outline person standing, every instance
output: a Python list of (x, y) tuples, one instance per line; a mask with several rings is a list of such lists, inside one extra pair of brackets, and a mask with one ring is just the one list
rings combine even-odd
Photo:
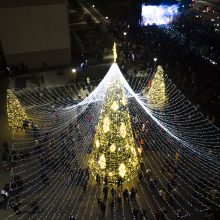
[(118, 178), (117, 186), (122, 188), (122, 183), (123, 181), (121, 177)]
[(104, 216), (106, 212), (106, 206), (104, 202), (101, 203), (101, 209), (103, 217)]
[(122, 196), (120, 191), (117, 198), (117, 201), (120, 208), (122, 205)]
[(133, 188), (132, 186), (131, 192), (131, 196), (130, 194), (131, 200), (131, 201), (135, 200), (136, 202), (136, 195), (137, 191), (134, 186)]
[(106, 184), (103, 188), (104, 199), (107, 200), (108, 194), (108, 190), (109, 190), (107, 185)]
[(9, 158), (9, 154), (8, 143), (6, 142), (3, 143), (3, 147), (2, 162), (6, 161), (4, 162), (8, 162)]
[(19, 208), (19, 204), (17, 202), (13, 202), (15, 203), (10, 204), (10, 206), (14, 211), (16, 215), (21, 214), (21, 212)]
[(126, 202), (128, 197), (129, 197), (129, 193), (127, 189), (125, 189), (123, 193), (124, 202)]
[(99, 184), (101, 183), (99, 174), (97, 172), (96, 177), (96, 181), (97, 185), (101, 185)]
[(101, 204), (102, 202), (100, 198), (99, 197), (97, 201), (98, 205), (98, 208), (101, 208)]
[(106, 175), (104, 178), (104, 184), (107, 185), (108, 185), (108, 177)]

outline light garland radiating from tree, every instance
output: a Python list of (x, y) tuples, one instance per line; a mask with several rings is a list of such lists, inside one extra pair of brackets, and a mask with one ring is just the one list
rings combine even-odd
[(95, 177), (98, 173), (102, 180), (107, 177), (109, 182), (116, 183), (120, 177), (124, 181), (128, 180), (137, 172), (139, 164), (134, 140), (131, 125), (129, 112), (127, 103), (127, 99), (124, 93), (123, 86), (116, 80), (108, 87), (106, 95), (103, 101), (99, 122), (96, 128), (94, 140), (93, 147), (89, 164), (92, 173)]
[(7, 107), (8, 123), (10, 130), (15, 131), (22, 128), (23, 122), (26, 118), (27, 120), (27, 115), (24, 109), (16, 96), (13, 92), (12, 90), (8, 89), (7, 92)]
[(158, 66), (155, 74), (153, 78), (149, 87), (150, 88), (147, 88), (145, 92), (145, 97), (146, 95), (149, 104), (154, 108), (163, 108), (166, 104), (168, 100), (167, 96), (166, 95), (164, 77), (164, 72), (161, 66)]
[[(27, 89), (12, 91), (18, 98), (24, 108), (28, 110), (28, 116), (34, 118), (34, 123), (39, 124), (40, 134), (39, 139), (42, 150), (36, 150), (37, 142), (33, 144), (32, 132), (14, 138), (12, 149), (21, 151), (31, 153), (29, 159), (23, 156), (17, 157), (17, 164), (12, 173), (12, 178), (20, 174), (25, 181), (25, 190), (21, 190), (20, 194), (22, 198), (19, 219), (27, 219), (27, 207), (30, 207), (33, 201), (30, 197), (37, 198), (39, 204), (45, 208), (40, 214), (41, 218), (47, 219), (51, 216), (75, 216), (76, 218), (88, 216), (92, 219), (97, 219), (98, 212), (95, 199), (91, 204), (91, 199), (100, 197), (100, 188), (93, 184), (94, 178), (87, 178), (85, 167), (88, 163), (88, 154), (91, 144), (95, 146), (90, 155), (93, 160), (90, 177), (99, 173), (103, 178), (105, 174), (113, 175), (109, 170), (109, 174), (106, 169), (110, 163), (106, 151), (110, 154), (117, 152), (119, 146), (115, 141), (105, 145), (108, 137), (120, 138), (114, 133), (119, 134), (123, 147), (128, 139), (122, 139), (131, 131), (128, 127), (129, 121), (124, 115), (127, 110), (123, 108), (128, 100), (129, 113), (135, 116), (133, 120), (132, 129), (141, 140), (141, 145), (147, 142), (147, 149), (142, 152), (141, 147), (137, 148), (144, 157), (142, 163), (143, 167), (139, 173), (142, 184), (138, 184), (138, 208), (141, 213), (144, 209), (148, 209), (148, 218), (155, 219), (155, 204), (163, 216), (168, 219), (189, 218), (193, 216), (198, 218), (209, 210), (210, 206), (214, 209), (219, 209), (220, 175), (220, 130), (206, 119), (182, 94), (168, 78), (165, 74), (166, 94), (169, 98), (165, 112), (151, 111), (138, 91), (143, 91), (149, 78), (145, 76), (141, 82), (139, 77), (130, 78), (131, 88), (123, 77), (115, 62), (105, 77), (94, 90), (94, 85), (78, 84), (39, 88), (33, 90)], [(123, 99), (123, 90), (119, 89), (104, 99), (109, 83), (118, 77), (129, 100)], [(120, 171), (121, 175), (127, 175), (129, 170), (128, 158), (117, 164), (116, 172)], [(144, 172), (146, 168), (151, 170), (152, 178), (157, 181), (158, 190), (147, 186), (148, 179)], [(105, 214), (106, 218), (117, 219), (118, 215), (117, 208), (117, 198), (113, 199), (113, 211)], [(92, 91), (88, 97), (82, 101), (76, 98), (80, 91), (88, 85), (88, 90)], [(44, 187), (41, 170), (49, 179), (49, 187)], [(124, 124), (118, 123), (113, 134), (112, 130), (116, 117), (123, 120)], [(7, 220), (16, 219), (16, 212), (8, 214)], [(130, 219), (131, 213), (126, 211), (122, 214), (124, 219)], [(137, 186), (134, 176), (127, 187)], [(54, 120), (54, 111), (59, 111), (59, 120)], [(50, 162), (48, 166), (42, 162), (42, 158), (47, 158)], [(54, 94), (56, 94), (56, 105), (52, 107), (50, 103), (54, 103)], [(162, 199), (157, 193), (161, 188), (163, 193)], [(12, 194), (10, 200), (16, 200), (16, 195)], [(132, 171), (131, 175), (136, 172), (135, 167), (131, 167)], [(114, 94), (119, 94), (118, 98), (113, 98)], [(128, 155), (135, 158), (129, 150)], [(163, 209), (168, 206), (168, 213)], [(136, 204), (132, 204), (133, 208), (137, 208)], [(106, 131), (101, 135), (101, 130)], [(39, 98), (39, 93), (43, 94)], [(80, 185), (84, 187), (75, 187)], [(93, 127), (98, 124), (97, 128)], [(122, 148), (125, 153), (126, 149)]]

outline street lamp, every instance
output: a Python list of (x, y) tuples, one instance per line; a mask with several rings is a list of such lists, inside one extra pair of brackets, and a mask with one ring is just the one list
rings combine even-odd
[(72, 73), (76, 73), (76, 69), (74, 67), (71, 71)]
[(156, 63), (158, 59), (156, 57), (152, 60), (154, 60), (154, 70), (156, 66)]
[(108, 16), (104, 17), (107, 19), (105, 20), (108, 20)]
[(73, 83), (75, 84), (76, 79), (77, 75), (77, 69), (76, 68), (72, 68), (71, 71), (72, 74), (70, 74), (70, 78), (73, 79)]
[(127, 34), (127, 32), (122, 33), (124, 34), (125, 37)]
[(95, 8), (95, 5), (92, 5), (93, 8)]

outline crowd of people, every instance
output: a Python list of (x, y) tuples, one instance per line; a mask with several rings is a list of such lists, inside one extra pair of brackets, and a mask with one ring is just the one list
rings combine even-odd
[[(162, 207), (161, 211), (154, 213), (154, 217), (157, 219), (163, 219), (167, 214), (169, 217), (170, 209), (168, 208), (173, 207), (175, 210), (177, 219), (182, 218), (185, 214), (183, 209), (178, 207), (176, 203), (181, 197), (180, 193), (182, 188), (180, 183), (182, 178), (184, 179), (186, 185), (191, 183), (186, 181), (187, 176), (182, 176), (184, 168), (188, 162), (183, 153), (180, 149), (173, 150), (174, 148), (171, 143), (171, 140), (167, 140), (166, 155), (164, 160), (162, 155), (160, 155), (162, 161), (159, 166), (160, 171), (161, 175), (155, 172), (155, 167), (153, 167), (157, 165), (152, 163), (147, 165), (145, 162), (140, 164), (140, 171), (138, 175), (138, 180), (141, 185), (145, 185), (150, 190), (151, 194), (158, 198), (158, 203)], [(150, 130), (150, 118), (139, 118), (134, 115), (132, 117), (134, 129), (136, 134), (136, 139), (139, 140), (136, 144), (138, 146), (140, 145), (143, 149), (142, 156), (149, 157), (151, 151), (156, 151), (154, 141), (148, 141), (153, 139)], [(192, 205), (196, 205), (193, 200), (196, 198), (200, 201), (203, 201), (203, 196), (197, 194), (195, 191), (199, 191), (198, 188), (201, 187), (205, 194), (206, 198), (214, 198), (214, 200), (219, 201), (219, 192), (213, 189), (212, 183), (218, 184), (218, 178), (215, 174), (214, 176), (211, 175), (212, 180), (209, 184), (208, 182), (199, 180), (192, 185), (190, 192), (192, 194), (192, 198), (188, 198)], [(208, 209), (204, 214), (205, 218), (209, 219), (217, 219), (220, 214), (220, 209), (216, 206), (207, 201), (206, 202)], [(187, 198), (187, 195), (184, 196)]]
[(125, 74), (128, 69), (133, 68), (136, 73), (141, 70), (153, 68), (157, 65), (162, 65), (165, 72), (182, 91), (190, 101), (200, 109), (214, 124), (219, 125), (219, 112), (220, 98), (218, 88), (220, 65), (220, 59), (219, 52), (220, 48), (219, 41), (219, 32), (216, 32), (216, 27), (211, 21), (199, 16), (200, 12), (192, 10), (185, 13), (181, 14), (176, 21), (168, 26), (148, 26), (144, 27), (136, 26), (130, 26), (129, 22), (125, 20), (120, 22), (116, 21), (112, 21), (108, 28), (109, 32), (118, 43), (119, 55), (117, 60)]
[[(93, 134), (95, 124), (90, 110), (85, 112), (85, 117), (81, 117), (81, 121), (75, 124), (69, 124), (60, 132), (51, 133), (41, 129), (35, 123), (25, 120), (23, 124), (23, 129), (25, 133), (33, 138), (33, 152), (23, 151), (13, 149), (12, 153), (10, 154), (7, 143), (4, 144), (4, 152), (3, 157), (6, 161), (10, 160), (13, 168), (15, 168), (29, 159), (30, 154), (37, 158), (39, 173), (37, 181), (42, 184), (43, 189), (48, 189), (52, 184), (52, 173), (65, 172), (70, 176), (66, 181), (67, 186), (80, 187), (84, 195), (87, 195), (88, 188), (90, 188), (90, 173), (89, 169), (82, 166), (81, 162), (77, 159), (79, 154), (76, 150), (79, 143), (86, 146), (86, 143), (82, 144), (84, 132), (86, 128), (82, 129), (82, 125), (86, 123), (92, 125), (87, 127), (88, 131)], [(140, 163), (140, 169), (137, 177), (138, 184), (128, 186), (120, 178), (115, 186), (108, 182), (108, 178), (101, 180), (99, 175), (96, 176), (96, 183), (102, 193), (98, 199), (98, 208), (104, 217), (108, 208), (114, 216), (115, 210), (123, 210), (124, 206), (128, 207), (131, 213), (132, 219), (147, 219), (150, 215), (149, 210), (143, 205), (141, 209), (134, 206), (138, 196), (139, 200), (143, 194), (142, 189), (148, 191), (150, 195), (155, 198), (162, 210), (155, 210), (153, 214), (156, 219), (164, 219), (166, 215), (170, 214), (169, 206), (175, 207), (175, 200), (178, 200), (179, 182), (177, 175), (184, 163), (181, 160), (182, 156), (180, 151), (176, 151), (176, 153), (166, 157), (165, 163), (161, 167), (161, 172), (168, 180), (160, 184), (162, 182), (152, 170), (150, 166), (147, 166), (145, 162)], [(29, 209), (21, 209), (22, 204), (20, 201), (22, 198), (23, 190), (27, 188), (27, 182), (23, 180), (23, 176), (15, 175), (11, 181), (3, 187), (1, 194), (4, 199), (5, 208), (11, 207), (15, 213), (19, 215), (25, 212), (31, 215), (38, 213), (42, 208), (37, 200), (30, 201)], [(142, 147), (144, 152), (149, 153), (151, 148), (150, 144), (152, 137), (147, 135), (151, 134), (149, 126), (150, 122), (148, 118), (140, 118), (136, 115), (132, 115), (132, 124), (135, 131), (136, 145)], [(208, 214), (214, 216), (218, 216), (218, 211), (211, 207)], [(183, 210), (177, 208), (176, 213), (180, 219), (184, 214)], [(84, 154), (91, 153), (90, 146)], [(69, 219), (75, 219), (71, 215)], [(74, 129), (74, 140), (72, 135)], [(146, 155), (143, 153), (142, 156)]]
[[(11, 208), (14, 210), (15, 214), (21, 214), (20, 208), (22, 204), (20, 201), (24, 188), (24, 184), (23, 179), (20, 175), (15, 174), (11, 180), (2, 187), (0, 196), (1, 195), (3, 197), (3, 201), (0, 203), (1, 208), (7, 209)], [(10, 150), (11, 147), (9, 147), (7, 142), (3, 142), (2, 164), (3, 166), (7, 172), (11, 171), (12, 168), (14, 168), (20, 163), (29, 159), (30, 155), (30, 152), (26, 150), (27, 151), (19, 150), (19, 151), (14, 149)], [(30, 134), (35, 138), (38, 134), (38, 129), (36, 130), (37, 125), (33, 122), (32, 122), (30, 127), (26, 120), (24, 120), (23, 127), (19, 128), (24, 130)], [(36, 200), (31, 203), (30, 210), (29, 208), (28, 213), (35, 213), (39, 208)]]
[[(110, 200), (109, 205), (112, 215), (116, 210), (117, 209), (122, 209), (123, 205), (123, 204), (127, 204), (130, 206), (133, 201), (136, 201), (136, 195), (138, 191), (136, 191), (138, 190), (134, 187), (133, 186), (129, 192), (127, 188), (126, 187), (123, 191), (122, 184), (121, 187), (115, 189), (113, 186), (110, 191), (111, 195), (112, 196), (108, 196), (109, 192), (109, 188), (108, 184), (104, 184), (102, 192), (103, 192), (103, 199), (99, 198), (98, 198), (97, 202), (98, 204), (98, 208), (100, 209), (103, 216), (105, 215), (106, 211), (107, 200)], [(132, 209), (132, 215), (134, 219), (138, 219), (138, 213), (140, 213), (140, 219), (143, 219), (145, 216), (146, 218), (146, 211), (147, 210), (143, 209), (140, 211), (136, 209)]]
[[(1, 191), (1, 196), (3, 197), (3, 201), (1, 203), (0, 207), (6, 209), (12, 208), (16, 215), (17, 215), (21, 214), (20, 207), (22, 204), (20, 201), (22, 192), (23, 192), (24, 187), (24, 183), (22, 178), (18, 175), (14, 175), (10, 182), (5, 184), (2, 188)], [(28, 212), (31, 214), (37, 212), (39, 208), (37, 201), (33, 201), (30, 206), (30, 208)], [(12, 150), (11, 157), (11, 166), (17, 166), (13, 162), (17, 161), (21, 155), (18, 155), (15, 150)], [(9, 158), (5, 158), (3, 159), (7, 159)], [(6, 143), (3, 144), (6, 145)], [(14, 160), (13, 158), (14, 155)]]
[[(209, 22), (198, 20), (197, 14), (193, 11), (183, 15), (172, 25), (168, 28), (155, 26), (141, 27), (131, 27), (127, 21), (121, 22), (113, 22), (108, 26), (108, 31), (119, 44), (118, 62), (125, 74), (130, 67), (136, 71), (154, 67), (157, 63), (162, 65), (165, 71), (190, 99), (194, 101), (194, 104), (198, 104), (203, 112), (210, 116), (209, 118), (214, 124), (218, 124), (220, 119), (218, 109), (220, 101), (218, 94), (218, 77), (220, 63), (218, 33), (215, 32), (215, 28), (211, 27)], [(161, 168), (160, 172), (167, 177), (167, 181), (162, 184), (155, 173), (143, 163), (140, 164), (140, 169), (138, 175), (138, 185), (133, 185), (129, 188), (119, 179), (116, 186), (112, 186), (107, 179), (101, 180), (97, 173), (96, 180), (97, 186), (102, 189), (102, 194), (97, 200), (97, 206), (103, 216), (105, 216), (108, 205), (113, 214), (116, 209), (121, 209), (125, 204), (130, 207), (132, 219), (146, 219), (149, 211), (144, 208), (140, 209), (132, 208), (132, 204), (136, 202), (137, 195), (143, 186), (158, 202), (160, 207), (165, 207), (155, 212), (153, 216), (157, 219), (165, 219), (165, 215), (169, 214), (168, 207), (174, 205), (174, 199), (178, 199), (178, 180), (177, 175), (181, 165), (181, 152), (177, 151), (175, 154), (166, 158), (165, 162)], [(25, 120), (23, 124), (23, 128), (27, 134), (32, 136), (34, 141), (34, 153), (38, 160), (40, 169), (39, 181), (41, 181), (45, 188), (50, 187), (51, 181), (48, 170), (55, 173), (64, 168), (69, 174), (69, 186), (73, 183), (81, 187), (85, 195), (89, 187), (90, 173), (89, 169), (82, 166), (77, 158), (77, 152), (74, 150), (78, 141), (84, 139), (79, 127), (75, 128), (73, 124), (69, 124), (67, 128), (55, 136), (51, 136), (49, 132), (41, 131), (35, 123)], [(16, 214), (21, 214), (20, 205), (21, 207), (20, 199), (25, 184), (21, 176), (15, 175), (9, 183), (5, 184), (1, 191), (1, 195), (4, 199), (3, 203), (6, 209), (11, 207)], [(3, 144), (3, 150), (2, 161), (15, 168), (20, 160), (27, 160), (30, 156), (30, 152), (26, 151), (19, 151), (14, 150), (10, 153), (7, 142)], [(147, 125), (143, 126), (142, 122), (137, 121), (134, 129), (139, 130), (137, 137), (141, 141), (137, 144), (145, 151), (149, 151), (149, 146), (145, 142), (147, 130)], [(28, 214), (35, 214), (40, 211), (40, 206), (37, 200), (33, 200), (30, 204)], [(211, 206), (207, 212), (207, 216), (219, 217), (219, 211)], [(204, 39), (212, 42), (205, 53), (199, 49), (201, 44), (205, 43)], [(184, 214), (183, 210), (176, 209), (177, 217), (181, 218)], [(77, 129), (74, 141), (70, 135), (73, 129)], [(71, 214), (70, 219), (76, 219)], [(158, 60), (154, 60), (155, 56)], [(67, 148), (71, 145), (71, 149)], [(211, 62), (216, 62), (217, 65)]]
[(23, 188), (23, 183), (22, 179), (19, 175), (15, 175), (11, 181), (9, 183), (5, 184), (1, 191), (1, 195), (3, 198), (4, 199), (2, 203), (3, 207), (5, 207), (5, 209), (12, 208), (16, 214), (20, 214), (21, 212), (19, 208), (20, 206), (20, 193), (22, 192)]
[[(58, 134), (58, 133), (51, 135), (51, 133), (44, 130), (34, 122), (28, 119), (24, 119), (23, 124), (20, 130), (24, 132), (26, 136), (31, 138), (33, 146), (20, 149), (14, 146), (12, 150), (5, 141), (3, 145), (2, 163), (7, 163), (9, 167), (8, 172), (12, 167), (15, 174), (10, 182), (5, 184), (1, 191), (0, 197), (2, 195), (3, 200), (0, 204), (0, 208), (6, 208), (4, 209), (12, 208), (16, 215), (27, 213), (31, 215), (38, 213), (41, 210), (40, 205), (37, 199), (33, 199), (33, 201), (28, 201), (29, 203), (28, 209), (20, 209), (24, 205), (21, 201), (26, 198), (24, 190), (30, 192), (31, 187), (26, 179), (26, 175), (31, 175), (26, 173), (21, 176), (16, 174), (20, 166), (25, 166), (29, 163), (33, 165), (35, 163), (30, 163), (30, 158), (37, 158), (35, 166), (39, 167), (38, 174), (37, 183), (43, 185), (38, 187), (40, 188), (47, 189), (51, 184), (51, 173), (53, 174), (59, 172), (68, 172), (68, 177), (65, 184), (68, 186), (72, 185), (81, 187), (85, 194), (87, 190), (89, 177), (89, 168), (83, 168), (83, 166), (79, 160), (79, 156), (75, 148), (78, 140), (83, 144), (81, 130), (79, 125), (75, 128), (77, 133), (74, 133), (74, 141), (72, 138), (71, 133), (74, 128), (74, 124), (70, 124)], [(84, 120), (88, 120), (91, 122), (89, 116)], [(74, 219), (74, 217), (70, 215), (70, 219)]]

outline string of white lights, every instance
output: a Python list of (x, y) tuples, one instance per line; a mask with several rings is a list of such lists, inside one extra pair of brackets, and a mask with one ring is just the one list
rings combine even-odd
[[(151, 137), (149, 139), (149, 137), (145, 140), (148, 140), (148, 146), (149, 144), (149, 143), (152, 139), (155, 146), (155, 148), (159, 148), (160, 149), (160, 153), (154, 157), (156, 158), (154, 159), (160, 158), (158, 162), (156, 163), (157, 165), (159, 161), (160, 164), (160, 160), (161, 161), (165, 160), (163, 159), (167, 157), (166, 156), (168, 155), (164, 154), (164, 158), (162, 157), (161, 159), (160, 156), (163, 152), (162, 152), (164, 148), (162, 145), (161, 147), (159, 141), (157, 144), (158, 139), (157, 141), (157, 138), (160, 140), (161, 143), (161, 138), (163, 138), (159, 136), (159, 137), (155, 138)], [(144, 115), (141, 117), (143, 120)], [(139, 111), (139, 115), (140, 113), (141, 108)], [(175, 155), (175, 152), (172, 153)], [(157, 135), (159, 134), (157, 131)], [(186, 193), (187, 195), (187, 190)]]
[[(156, 162), (154, 160), (154, 164), (153, 165), (151, 161), (151, 164), (150, 161), (148, 159), (150, 155), (148, 153), (146, 156), (146, 160), (150, 163), (147, 163), (150, 165), (148, 165), (152, 171), (154, 171), (155, 174), (158, 178), (159, 181), (159, 177), (157, 176), (158, 170), (157, 170), (153, 167), (158, 167), (157, 165), (159, 161), (160, 167), (162, 167), (162, 166), (161, 162), (160, 162), (162, 158), (160, 158), (160, 160)], [(188, 212), (177, 202), (175, 198), (173, 198), (174, 202), (175, 200), (177, 204), (180, 205), (181, 209), (185, 210), (185, 213), (187, 213), (186, 215), (188, 215)], [(135, 111), (139, 112), (139, 116), (140, 114), (140, 110), (142, 109), (137, 109), (137, 106), (135, 106), (136, 110)], [(162, 181), (160, 181), (160, 182), (164, 189), (167, 187), (164, 185)], [(141, 128), (138, 128), (137, 125), (134, 129), (137, 130)], [(152, 156), (153, 160), (159, 156), (157, 155), (156, 154), (154, 159)], [(152, 138), (150, 141), (152, 140), (154, 143), (155, 145), (155, 140)], [(144, 116), (140, 116), (139, 120), (143, 119), (142, 117)], [(180, 195), (184, 201), (184, 197), (180, 194)], [(174, 215), (175, 214), (175, 210), (173, 210)], [(167, 179), (165, 178), (163, 179), (167, 181)], [(170, 205), (167, 202), (168, 206)], [(160, 148), (160, 152), (161, 154), (161, 150)], [(147, 139), (149, 143), (149, 141), (147, 138), (146, 141)], [(153, 152), (152, 152), (153, 154), (155, 153)], [(171, 209), (173, 208), (171, 207), (170, 207)], [(161, 210), (163, 211), (162, 208)], [(158, 144), (157, 142), (156, 144)]]
[[(165, 75), (164, 80), (168, 101), (163, 108), (159, 109), (150, 102), (143, 92), (148, 87), (152, 85), (154, 75), (150, 72), (144, 77), (128, 77), (128, 83), (118, 68), (117, 64), (113, 64), (101, 83), (70, 85), (51, 87), (43, 87), (32, 90), (26, 89), (14, 91), (30, 119), (38, 126), (38, 130), (33, 132), (31, 127), (26, 131), (15, 133), (13, 149), (18, 155), (12, 170), (12, 176), (20, 176), (24, 182), (22, 191), (19, 193), (22, 212), (17, 219), (68, 219), (70, 215), (83, 219), (98, 219), (101, 210), (97, 206), (98, 197), (103, 199), (102, 184), (98, 185), (90, 173), (89, 178), (85, 175), (88, 164), (88, 159), (93, 149), (93, 139), (100, 116), (105, 98), (108, 93), (108, 87), (114, 80), (118, 80), (122, 86), (126, 98), (127, 98), (132, 127), (135, 139), (137, 152), (142, 148), (143, 152), (139, 162), (152, 173), (150, 178), (142, 168), (127, 182), (123, 182), (123, 189), (134, 187), (138, 189), (135, 203), (129, 196), (127, 203), (122, 202), (121, 208), (117, 203), (117, 197), (113, 198), (109, 196), (105, 202), (106, 208), (105, 217), (111, 216), (115, 219), (127, 219), (137, 211), (144, 216), (143, 210), (147, 210), (147, 215), (153, 217), (159, 212), (169, 219), (180, 215), (179, 210), (183, 213), (181, 217), (192, 215), (196, 212), (203, 212), (209, 209), (210, 205), (219, 206), (219, 197), (217, 196), (220, 191), (219, 178), (220, 167), (219, 162), (219, 129), (213, 125), (189, 102)], [(24, 211), (31, 207), (32, 201), (37, 201), (42, 211), (31, 214)], [(170, 192), (167, 188), (171, 181), (175, 181)], [(159, 195), (160, 190), (165, 191), (166, 199)], [(83, 97), (79, 98), (85, 88), (89, 91)], [(118, 195), (120, 188), (113, 185)], [(26, 159), (21, 152), (30, 154)], [(16, 200), (16, 195), (12, 195), (11, 200)], [(7, 219), (11, 219), (15, 214), (10, 214)], [(111, 198), (113, 203), (113, 211), (111, 207)], [(143, 178), (137, 181), (140, 174)], [(145, 142), (140, 146), (141, 139)], [(50, 187), (43, 186), (48, 183)], [(19, 190), (18, 186), (15, 190)]]

